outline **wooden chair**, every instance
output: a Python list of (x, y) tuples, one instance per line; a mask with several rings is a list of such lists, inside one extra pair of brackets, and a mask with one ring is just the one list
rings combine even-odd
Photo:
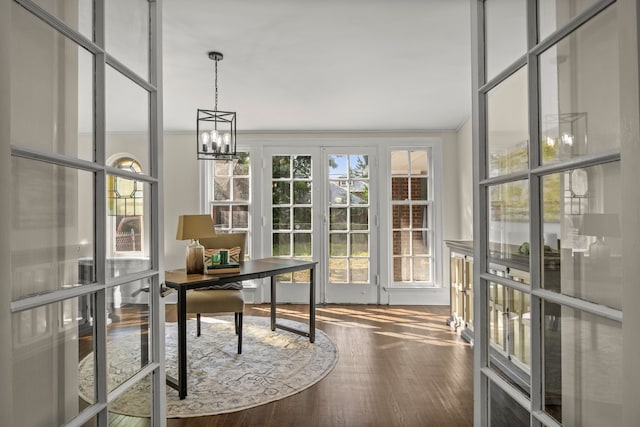
[[(238, 336), (238, 354), (242, 354), (242, 325), (244, 306), (244, 301), (241, 289), (241, 283), (239, 283), (236, 289), (201, 289), (188, 292), (186, 301), (187, 309), (187, 313), (196, 313), (197, 319), (197, 336), (201, 336), (201, 313), (209, 314), (228, 313), (234, 313), (235, 331)], [(246, 238), (246, 233), (235, 233), (231, 234), (220, 234), (215, 237), (199, 239), (200, 243), (207, 249), (214, 249), (240, 247), (239, 260), (241, 263), (244, 259), (244, 255)]]

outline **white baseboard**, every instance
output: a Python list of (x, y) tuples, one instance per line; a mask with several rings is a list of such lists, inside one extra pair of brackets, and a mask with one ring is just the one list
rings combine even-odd
[(385, 288), (382, 293), (381, 304), (396, 305), (450, 305), (450, 288)]

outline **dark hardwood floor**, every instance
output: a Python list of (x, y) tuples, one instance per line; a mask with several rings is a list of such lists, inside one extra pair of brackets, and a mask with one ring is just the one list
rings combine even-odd
[[(449, 329), (446, 323), (449, 307), (427, 306), (326, 305), (317, 308), (317, 326), (331, 338), (338, 348), (339, 360), (333, 371), (317, 384), (291, 397), (243, 411), (215, 416), (167, 420), (168, 427), (293, 426), (373, 426), (472, 426), (473, 415), (472, 348)], [(278, 316), (306, 322), (308, 307), (302, 305), (279, 305)], [(269, 305), (247, 305), (245, 315), (269, 316)], [(167, 321), (176, 315), (168, 312)]]
[[(473, 426), (472, 348), (449, 329), (446, 323), (449, 307), (440, 306), (324, 305), (316, 308), (317, 328), (323, 330), (338, 347), (339, 359), (337, 365), (329, 375), (313, 386), (291, 397), (250, 409), (222, 415), (167, 420), (168, 427), (295, 426), (339, 427), (438, 426)], [(308, 322), (308, 305), (278, 305), (278, 317)], [(111, 426), (147, 426), (150, 420), (113, 415), (110, 419)], [(246, 305), (245, 315), (269, 316), (269, 305)], [(167, 305), (166, 321), (171, 322), (176, 320), (175, 305)], [(127, 327), (137, 327), (130, 321), (126, 321)]]

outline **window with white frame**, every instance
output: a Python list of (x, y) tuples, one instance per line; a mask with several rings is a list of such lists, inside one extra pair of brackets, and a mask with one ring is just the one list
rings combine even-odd
[[(232, 160), (216, 160), (211, 163), (207, 179), (209, 188), (207, 200), (207, 204), (212, 215), (217, 232), (222, 233), (247, 232), (250, 236), (251, 199), (250, 152), (238, 152), (236, 158)], [(250, 254), (250, 238), (248, 238), (245, 257)]]
[(392, 252), (392, 284), (422, 284), (433, 283), (433, 254), (431, 249), (433, 240), (432, 221), (432, 199), (430, 189), (432, 185), (430, 173), (430, 150), (399, 150), (391, 152), (391, 196)]

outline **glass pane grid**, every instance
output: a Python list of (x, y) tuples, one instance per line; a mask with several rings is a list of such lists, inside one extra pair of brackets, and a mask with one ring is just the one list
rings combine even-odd
[(216, 229), (222, 232), (249, 232), (251, 221), (251, 196), (250, 157), (248, 152), (238, 152), (235, 160), (217, 160), (212, 163), (212, 179), (211, 194), (210, 208)]
[[(96, 173), (88, 172), (76, 159), (92, 162), (104, 157), (96, 152), (95, 138), (105, 141), (107, 163), (96, 164), (89, 169), (111, 168), (110, 159), (124, 152), (130, 153), (149, 171), (153, 131), (149, 118), (155, 115), (156, 106), (150, 96), (151, 86), (117, 64), (106, 67), (89, 52), (70, 39), (75, 38), (90, 48), (97, 47), (78, 35), (93, 39), (96, 21), (103, 19), (103, 10), (95, 9), (93, 0), (58, 1), (34, 0), (45, 10), (68, 26), (64, 31), (74, 35), (69, 38), (52, 29), (61, 25), (44, 14), (41, 20), (29, 12), (30, 4), (13, 3), (11, 10), (13, 22), (12, 36), (23, 54), (11, 59), (12, 74), (25, 77), (12, 82), (12, 129), (18, 139), (11, 142), (21, 153), (11, 159), (27, 164), (11, 168), (15, 182), (12, 240), (10, 247), (13, 261), (12, 270), (19, 276), (6, 285), (16, 286), (15, 299), (29, 294), (50, 292), (54, 295), (32, 299), (36, 307), (12, 314), (12, 379), (14, 425), (68, 425), (95, 400), (96, 372), (106, 366), (93, 367), (94, 353), (106, 354), (94, 339), (97, 313), (107, 313), (109, 325), (100, 325), (109, 329), (117, 325), (139, 326), (141, 322), (118, 311), (149, 294), (132, 295), (126, 284), (98, 292), (114, 292), (113, 296), (96, 299), (96, 293), (50, 303), (51, 299), (63, 298), (69, 288), (90, 283), (104, 286), (96, 280), (96, 265), (106, 267), (107, 276), (119, 276), (129, 273), (116, 271), (109, 249), (126, 252), (127, 257), (151, 241), (148, 229), (144, 239), (138, 239), (145, 229), (123, 220), (133, 217), (142, 223), (142, 212), (150, 216), (150, 203), (137, 196), (150, 193), (155, 180), (138, 187), (134, 179), (115, 173), (106, 179), (114, 186), (95, 187)], [(149, 15), (150, 3), (146, 0), (105, 2), (105, 24), (107, 52), (135, 73), (147, 76), (155, 65), (149, 63), (155, 17)], [(98, 136), (94, 109), (95, 105), (105, 105), (106, 133)], [(131, 239), (125, 248), (117, 244), (116, 229), (126, 223)], [(95, 259), (96, 246), (108, 244), (107, 258)], [(96, 198), (105, 202), (106, 196), (108, 212), (94, 212)], [(105, 92), (95, 91), (96, 78), (106, 75)], [(107, 230), (96, 229), (95, 218), (107, 217)], [(149, 257), (132, 270), (139, 271), (149, 269)], [(129, 34), (121, 38), (117, 30), (124, 22)], [(30, 103), (29, 114), (21, 114), (24, 101)], [(32, 402), (47, 402), (31, 411)], [(137, 342), (142, 350), (142, 334), (138, 333)], [(85, 424), (96, 425), (97, 416)], [(148, 286), (148, 281), (141, 280), (139, 286)], [(94, 307), (95, 301), (102, 301), (102, 306)], [(36, 156), (29, 149), (42, 153)]]
[[(272, 157), (272, 171), (271, 175), (272, 197), (272, 241), (271, 251), (273, 256), (301, 259), (311, 259), (313, 255), (313, 220), (312, 197), (313, 191), (311, 178), (312, 174), (311, 156), (303, 155), (277, 155)], [(281, 283), (309, 283), (309, 272), (295, 272), (277, 276), (277, 281)]]
[(328, 160), (329, 192), (329, 283), (370, 283), (370, 249), (369, 245), (370, 229), (369, 182), (369, 160), (367, 155), (329, 155)]
[(391, 167), (392, 171), (391, 186), (392, 202), (391, 206), (392, 224), (392, 256), (393, 282), (407, 284), (419, 282), (423, 283), (431, 281), (431, 251), (430, 246), (431, 232), (429, 223), (430, 213), (428, 166), (429, 151), (392, 151), (391, 156)]
[[(487, 274), (480, 280), (488, 294), (487, 316), (478, 322), (482, 340), (488, 344), (492, 370), (511, 385), (525, 392), (542, 391), (542, 409), (559, 424), (589, 426), (622, 424), (622, 324), (591, 313), (593, 303), (621, 311), (621, 239), (618, 232), (604, 231), (616, 224), (621, 211), (619, 162), (606, 154), (619, 152), (621, 138), (620, 109), (621, 84), (619, 70), (620, 51), (617, 4), (595, 8), (596, 0), (562, 2), (551, 0), (537, 1), (537, 18), (527, 23), (527, 1), (510, 2), (488, 0), (482, 5), (486, 28), (479, 37), (485, 44), (488, 79), (516, 68), (516, 63), (496, 63), (497, 58), (517, 60), (527, 51), (525, 40), (536, 24), (541, 38), (565, 32), (570, 21), (572, 32), (538, 55), (538, 81), (529, 85), (526, 66), (511, 74), (478, 99), (487, 99), (486, 135), (480, 137), (489, 158), (473, 160), (487, 162), (488, 177), (507, 176), (508, 184), (488, 185), (488, 210), (479, 214), (488, 232), (487, 241), (479, 242), (490, 263), (497, 260), (502, 270), (490, 272), (506, 279), (505, 283), (491, 282)], [(490, 381), (490, 387), (479, 392), (489, 417), (481, 422), (494, 426), (530, 425), (530, 413), (505, 393), (503, 383)], [(571, 308), (532, 295), (531, 291), (513, 288), (511, 280), (563, 294), (558, 300), (574, 299)], [(532, 156), (545, 165), (539, 194), (529, 194), (529, 182), (522, 179), (532, 172), (529, 163), (530, 150), (539, 150)], [(541, 317), (530, 324), (531, 303), (543, 300)], [(531, 141), (528, 120), (532, 112), (536, 116), (538, 141)], [(613, 63), (601, 73), (590, 72), (594, 63)], [(537, 327), (543, 342), (531, 342), (531, 327)], [(543, 360), (531, 360), (531, 346), (539, 347)], [(529, 208), (536, 210), (539, 202), (543, 218), (529, 218)], [(531, 377), (530, 364), (543, 368), (540, 377)], [(530, 242), (540, 239), (540, 253), (531, 253)], [(530, 89), (540, 97), (535, 102), (527, 99)], [(530, 271), (529, 265), (540, 265), (540, 272)], [(587, 166), (576, 170), (583, 158)], [(540, 227), (529, 235), (532, 224)], [(601, 259), (605, 260), (598, 268), (594, 263)], [(583, 25), (575, 26), (578, 15)], [(499, 19), (505, 12), (509, 19)]]

